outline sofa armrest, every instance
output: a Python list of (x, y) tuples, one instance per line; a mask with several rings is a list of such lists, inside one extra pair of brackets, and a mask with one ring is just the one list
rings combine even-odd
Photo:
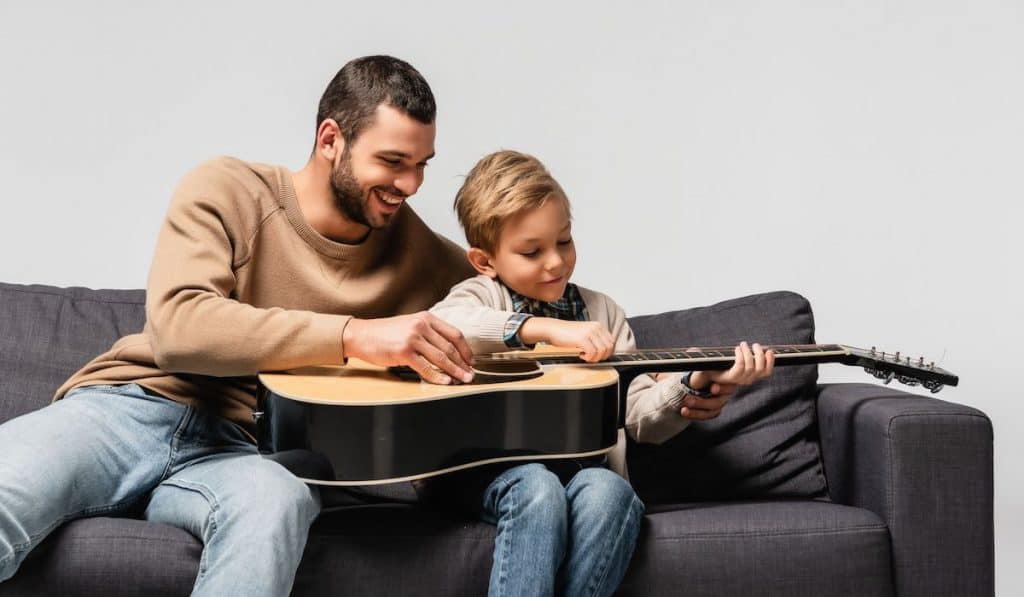
[(888, 525), (892, 543), (894, 579), (897, 596), (994, 595), (993, 467), (993, 436), (991, 422), (983, 412), (970, 407), (871, 384), (819, 384), (817, 407), (823, 462), (830, 495), (835, 502), (865, 508), (878, 514)]

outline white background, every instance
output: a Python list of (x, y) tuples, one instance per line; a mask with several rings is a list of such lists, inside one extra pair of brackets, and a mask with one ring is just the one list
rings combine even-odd
[[(157, 231), (174, 183), (195, 164), (221, 154), (300, 168), (311, 150), (317, 102), (328, 80), (349, 58), (384, 52), (407, 59), (428, 78), (439, 104), (437, 154), (413, 206), (434, 228), (463, 243), (451, 206), (454, 192), (477, 157), (502, 147), (530, 151), (545, 161), (573, 199), (579, 256), (576, 281), (611, 293), (632, 315), (671, 310), (769, 290), (792, 289), (809, 298), (815, 310), (818, 340), (921, 354), (960, 375), (962, 383), (939, 396), (981, 408), (995, 423), (997, 591), (1005, 596), (1024, 586), (1024, 447), (1021, 368), (1021, 229), (1024, 219), (1024, 7), (1012, 1), (708, 2), (573, 3), (529, 2), (388, 3), (379, 8), (340, 2), (262, 4), (231, 2), (0, 3), (0, 281), (124, 288), (143, 287)], [(861, 372), (831, 364), (820, 371), (825, 381), (869, 381)]]

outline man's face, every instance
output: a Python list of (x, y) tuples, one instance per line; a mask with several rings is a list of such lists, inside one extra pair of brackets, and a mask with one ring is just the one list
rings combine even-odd
[(498, 277), (505, 285), (524, 296), (552, 303), (561, 298), (573, 272), (576, 261), (576, 252), (571, 233), (571, 221), (563, 203), (550, 197), (541, 207), (524, 212), (506, 222), (502, 229), (497, 248), (490, 257), (490, 263)]
[(416, 193), (423, 181), (425, 166), (434, 153), (435, 125), (422, 123), (390, 105), (382, 104), (377, 107), (375, 118), (337, 158), (332, 169), (330, 180), (338, 209), (351, 221), (373, 228), (385, 228), (407, 199)]

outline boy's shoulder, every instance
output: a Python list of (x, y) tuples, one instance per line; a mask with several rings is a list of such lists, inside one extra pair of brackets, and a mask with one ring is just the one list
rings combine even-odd
[(579, 292), (582, 299), (589, 309), (601, 308), (609, 312), (622, 311), (622, 309), (614, 299), (605, 293), (582, 286), (577, 284), (576, 287)]

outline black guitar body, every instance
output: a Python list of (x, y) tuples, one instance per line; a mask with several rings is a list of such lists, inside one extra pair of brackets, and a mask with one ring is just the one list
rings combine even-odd
[(614, 383), (603, 387), (587, 389), (496, 391), (429, 401), (385, 405), (337, 406), (290, 399), (260, 386), (257, 437), (260, 452), (275, 454), (275, 459), (308, 483), (334, 485), (367, 485), (417, 479), (499, 460), (528, 460), (595, 455), (609, 451), (617, 442), (618, 385)]

